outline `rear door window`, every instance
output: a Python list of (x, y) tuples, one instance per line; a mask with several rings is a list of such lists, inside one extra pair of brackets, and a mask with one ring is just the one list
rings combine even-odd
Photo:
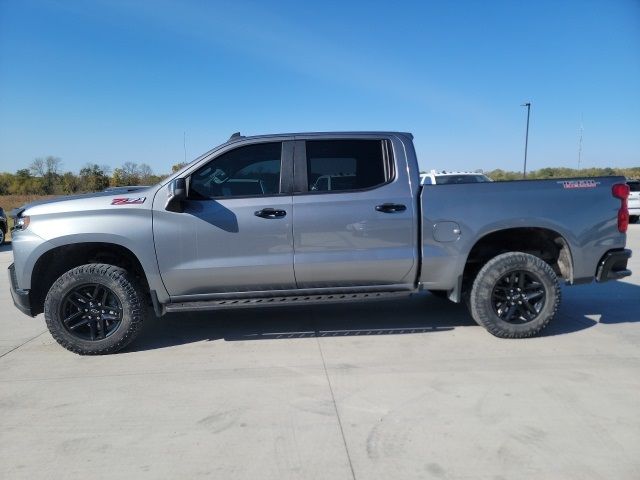
[(390, 155), (387, 142), (383, 140), (315, 140), (306, 142), (307, 174), (307, 186), (309, 192), (336, 192), (369, 189), (383, 184), (392, 179)]

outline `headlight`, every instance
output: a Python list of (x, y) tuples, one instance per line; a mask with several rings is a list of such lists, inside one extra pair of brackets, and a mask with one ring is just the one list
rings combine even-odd
[(28, 216), (22, 216), (14, 219), (14, 225), (12, 229), (13, 230), (24, 230), (29, 226), (30, 222), (30, 217)]

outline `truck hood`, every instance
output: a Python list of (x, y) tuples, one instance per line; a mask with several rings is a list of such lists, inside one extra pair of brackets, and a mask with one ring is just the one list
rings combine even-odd
[[(61, 213), (67, 211), (90, 210), (102, 207), (125, 205), (140, 206), (151, 202), (153, 191), (152, 187), (124, 187), (104, 192), (100, 192), (83, 194), (62, 196), (50, 199), (33, 202), (24, 205), (11, 211), (10, 216), (15, 218), (25, 213), (27, 215), (45, 213)], [(112, 204), (117, 199), (125, 199), (130, 202), (137, 200), (136, 204), (124, 202), (117, 204)]]

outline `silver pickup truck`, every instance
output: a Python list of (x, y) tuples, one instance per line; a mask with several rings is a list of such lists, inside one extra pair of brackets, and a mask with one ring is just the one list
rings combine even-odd
[(513, 338), (528, 337), (539, 333), (556, 314), (560, 298), (559, 278), (569, 284), (605, 281), (631, 275), (626, 263), (632, 252), (625, 249), (629, 189), (622, 177), (436, 185), (422, 186), (411, 134), (394, 132), (288, 134), (248, 137), (237, 134), (154, 187), (71, 197), (25, 206), (13, 211), (15, 226), (11, 236), (15, 263), (9, 268), (14, 304), (31, 317), (43, 312), (51, 334), (63, 347), (83, 355), (115, 352), (132, 341), (152, 307), (158, 316), (168, 312), (371, 300), (410, 295), (425, 290), (467, 305), (473, 318), (495, 336)]

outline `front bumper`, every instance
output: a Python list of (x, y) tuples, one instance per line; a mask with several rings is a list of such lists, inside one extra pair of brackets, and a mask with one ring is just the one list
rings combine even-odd
[(606, 253), (599, 262), (596, 274), (596, 281), (601, 282), (605, 282), (609, 280), (617, 280), (631, 275), (631, 271), (627, 269), (627, 263), (632, 254), (631, 250), (627, 249), (621, 250), (612, 250)]
[(26, 314), (33, 317), (31, 306), (29, 291), (17, 288), (17, 278), (15, 272), (15, 266), (12, 262), (8, 269), (9, 273), (11, 290), (11, 294), (13, 301), (14, 305), (21, 311)]

